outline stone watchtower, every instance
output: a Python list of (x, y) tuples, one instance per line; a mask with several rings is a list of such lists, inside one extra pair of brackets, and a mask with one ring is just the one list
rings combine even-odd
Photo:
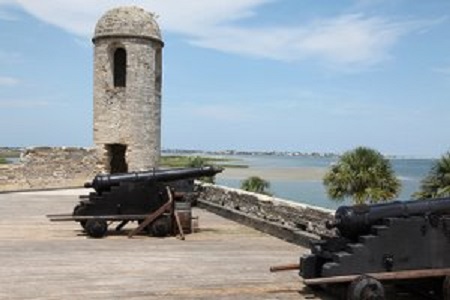
[(162, 52), (163, 44), (159, 28), (152, 14), (137, 7), (119, 7), (106, 12), (97, 23), (93, 39), (94, 47), (94, 142), (100, 158), (104, 166), (104, 171), (110, 173), (146, 170), (157, 167), (160, 155), (161, 95), (162, 71)]

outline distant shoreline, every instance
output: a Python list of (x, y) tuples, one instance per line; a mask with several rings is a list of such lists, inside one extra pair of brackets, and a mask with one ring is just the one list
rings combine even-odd
[[(178, 149), (163, 149), (161, 152), (162, 155), (175, 155), (198, 156), (270, 156), (293, 157), (314, 157), (339, 158), (342, 153), (326, 152), (315, 152), (287, 151), (269, 151), (257, 150), (253, 151), (235, 150), (200, 150)], [(0, 147), (0, 157), (9, 158), (17, 158), (21, 156), (19, 154), (30, 147)], [(435, 159), (439, 159), (440, 155), (435, 156), (425, 155), (401, 155), (383, 154), (386, 158), (391, 160), (398, 159), (424, 160)]]
[[(197, 156), (206, 156), (204, 157), (213, 156), (227, 157), (230, 156), (256, 156), (254, 157), (262, 156), (285, 157), (295, 157), (328, 158), (340, 158), (343, 153), (323, 152), (311, 152), (289, 151), (252, 151), (230, 150), (219, 150), (215, 151), (211, 150), (194, 150), (172, 149), (163, 149), (161, 152), (162, 155), (174, 155)], [(432, 160), (439, 159), (440, 156), (420, 155), (408, 155), (383, 154), (384, 157), (390, 160), (405, 160), (403, 159), (412, 160)]]
[(291, 151), (251, 151), (229, 150), (208, 151), (206, 150), (194, 150), (172, 149), (164, 149), (160, 152), (164, 155), (181, 155), (194, 156), (198, 155), (203, 156), (213, 155), (214, 156), (237, 156), (241, 155), (246, 156), (276, 156), (299, 157), (339, 157), (341, 154), (331, 153), (309, 152)]

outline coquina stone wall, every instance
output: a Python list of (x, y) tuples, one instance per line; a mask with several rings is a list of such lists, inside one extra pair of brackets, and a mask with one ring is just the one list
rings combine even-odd
[(325, 221), (333, 219), (334, 211), (318, 207), (293, 202), (269, 196), (252, 193), (236, 189), (203, 183), (198, 183), (197, 187), (198, 191), (198, 196), (197, 201), (199, 206), (207, 209), (225, 217), (229, 218), (255, 228), (259, 230), (300, 245), (308, 245), (310, 240), (318, 239), (323, 236), (333, 236), (335, 233), (325, 228)]
[(96, 153), (94, 149), (67, 147), (60, 147), (56, 148), (48, 147), (37, 147), (27, 149), (22, 153), (20, 163), (16, 164), (12, 164), (0, 165), (0, 191), (10, 191), (36, 189), (67, 188), (68, 187), (82, 187), (85, 182), (91, 180), (101, 169), (101, 165), (97, 159)]
[[(157, 167), (159, 162), (161, 143), (161, 100), (162, 78), (162, 53), (163, 43), (159, 27), (155, 20), (153, 15), (140, 8), (132, 6), (111, 9), (103, 15), (97, 23), (93, 40), (94, 46), (94, 140), (107, 173), (115, 169), (109, 164), (116, 159), (110, 159), (116, 155), (112, 149), (118, 145), (125, 148), (125, 153), (120, 155), (127, 166), (127, 171), (144, 171)], [(119, 53), (123, 53), (123, 61), (117, 59)], [(115, 82), (117, 77), (123, 78), (123, 82)], [(123, 69), (119, 66), (124, 64)]]

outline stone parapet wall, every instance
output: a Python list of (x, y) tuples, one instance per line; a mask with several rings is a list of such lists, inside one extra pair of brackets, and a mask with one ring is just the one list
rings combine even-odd
[(22, 189), (26, 186), (28, 186), (26, 179), (24, 175), (24, 169), (22, 165), (16, 165), (0, 164), (0, 191), (7, 191), (18, 190)]
[(289, 201), (269, 196), (252, 193), (236, 189), (203, 183), (198, 183), (198, 198), (199, 206), (204, 207), (222, 215), (239, 221), (260, 230), (288, 240), (292, 242), (304, 245), (306, 240), (317, 239), (323, 236), (331, 236), (335, 233), (325, 228), (325, 221), (333, 219), (334, 211), (322, 208)]
[(75, 187), (82, 187), (85, 182), (91, 180), (101, 169), (101, 165), (98, 160), (94, 149), (67, 147), (38, 147), (26, 149), (21, 156), (20, 163), (8, 165), (0, 165), (0, 191), (9, 191), (33, 189), (45, 189)]

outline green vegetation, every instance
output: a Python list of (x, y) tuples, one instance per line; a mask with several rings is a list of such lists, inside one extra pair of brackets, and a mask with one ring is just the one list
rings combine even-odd
[(421, 183), (420, 191), (412, 195), (416, 198), (421, 199), (431, 198), (448, 197), (450, 196), (450, 150), (440, 158), (433, 166), (426, 178), (423, 179)]
[[(203, 167), (207, 165), (211, 165), (212, 164), (208, 162), (207, 159), (199, 156), (194, 156), (196, 157), (190, 157), (188, 158), (186, 167), (197, 168)], [(199, 180), (205, 182), (209, 183), (213, 183), (215, 182), (215, 178), (214, 176), (212, 177), (200, 177)]]
[[(162, 156), (160, 162), (161, 166), (165, 167), (174, 168), (198, 167), (202, 167), (210, 165), (216, 165), (221, 167), (230, 168), (234, 167), (235, 168), (245, 168), (249, 166), (243, 165), (235, 165), (226, 163), (231, 159), (194, 156)], [(214, 183), (214, 177), (200, 177), (199, 180), (210, 183)]]
[(19, 149), (15, 148), (0, 148), (0, 157), (5, 158), (19, 158), (21, 153), (21, 152)]
[(351, 151), (344, 153), (336, 164), (332, 166), (325, 176), (323, 182), (326, 188), (328, 196), (334, 200), (341, 201), (348, 197), (353, 197), (353, 204), (376, 203), (391, 200), (397, 196), (400, 191), (401, 185), (400, 181), (396, 178), (390, 162), (381, 155), (378, 151), (364, 147), (359, 147)]
[(9, 163), (7, 159), (10, 158), (19, 158), (21, 153), (21, 151), (17, 148), (0, 147), (0, 164), (7, 164)]
[(241, 182), (241, 189), (251, 192), (267, 195), (271, 195), (271, 194), (268, 189), (270, 188), (270, 182), (267, 181), (257, 176), (252, 176)]
[(247, 165), (238, 164), (234, 164), (228, 163), (235, 160), (223, 158), (204, 157), (198, 156), (161, 156), (160, 164), (164, 167), (180, 168), (181, 167), (195, 167), (207, 165), (215, 165), (226, 168), (248, 168)]

